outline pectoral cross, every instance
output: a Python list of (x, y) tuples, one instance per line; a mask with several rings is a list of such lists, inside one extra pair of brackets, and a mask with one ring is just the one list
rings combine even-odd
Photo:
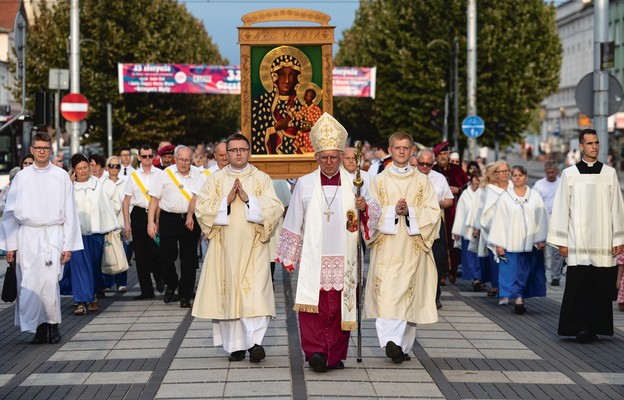
[(327, 217), (327, 222), (331, 221), (330, 220), (330, 216), (335, 213), (333, 212), (328, 208), (323, 214), (325, 214)]

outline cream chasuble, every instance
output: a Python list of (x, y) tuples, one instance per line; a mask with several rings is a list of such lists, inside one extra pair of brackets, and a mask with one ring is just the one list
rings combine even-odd
[[(277, 197), (270, 177), (249, 164), (246, 169), (236, 174), (227, 167), (210, 175), (198, 195), (195, 212), (203, 233), (211, 242), (203, 264), (192, 312), (193, 317), (212, 319), (236, 319), (244, 317), (275, 316), (275, 305), (269, 265), (269, 241), (283, 212), (283, 205)], [(219, 210), (237, 178), (240, 180), (245, 191), (249, 196), (249, 201), (261, 209), (262, 223), (249, 222), (248, 206), (238, 197), (231, 203), (229, 217), (223, 225), (216, 225), (215, 221), (220, 214)]]
[[(412, 168), (404, 175), (400, 175), (391, 168), (387, 168), (373, 179), (370, 186), (371, 194), (377, 199), (382, 211), (380, 229), (372, 232), (369, 246), (372, 250), (365, 295), (364, 314), (366, 318), (386, 318), (407, 321), (413, 323), (437, 323), (438, 317), (435, 302), (437, 274), (435, 262), (431, 248), (434, 240), (438, 238), (441, 220), (439, 206), (434, 188), (425, 175)], [(396, 204), (402, 197), (408, 202), (410, 227), (408, 227), (404, 216), (398, 216), (394, 213)], [(394, 223), (397, 217), (399, 222)]]
[(554, 200), (547, 241), (552, 246), (568, 246), (568, 253), (567, 264), (572, 266), (581, 265), (592, 265), (596, 267), (611, 267), (616, 264), (612, 252), (612, 247), (624, 244), (624, 205), (618, 179), (615, 170), (609, 166), (603, 165), (600, 174), (581, 174), (576, 165), (564, 169), (562, 173), (561, 180)]

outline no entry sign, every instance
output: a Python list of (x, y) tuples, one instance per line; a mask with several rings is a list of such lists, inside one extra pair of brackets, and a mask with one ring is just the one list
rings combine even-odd
[(89, 106), (86, 97), (81, 94), (77, 93), (70, 93), (63, 97), (61, 102), (60, 109), (62, 115), (65, 119), (69, 121), (76, 122), (83, 120), (87, 115)]

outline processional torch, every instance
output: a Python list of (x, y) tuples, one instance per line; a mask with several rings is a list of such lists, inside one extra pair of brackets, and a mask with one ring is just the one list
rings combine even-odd
[[(357, 362), (362, 362), (362, 301), (363, 279), (363, 258), (361, 241), (358, 234), (357, 245), (357, 279), (358, 281), (356, 291), (357, 323)], [(362, 143), (356, 140), (355, 147), (356, 175), (353, 183), (356, 188), (356, 196), (361, 197), (361, 188), (363, 185), (363, 180), (360, 173), (360, 168), (362, 156)], [(361, 225), (361, 212), (358, 208), (358, 225)]]

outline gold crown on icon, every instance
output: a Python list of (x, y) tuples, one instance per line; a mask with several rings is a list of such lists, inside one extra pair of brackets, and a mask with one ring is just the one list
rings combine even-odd
[(323, 113), (311, 129), (310, 134), (310, 140), (315, 152), (317, 153), (324, 150), (344, 150), (348, 136), (346, 129), (334, 118), (329, 113)]

